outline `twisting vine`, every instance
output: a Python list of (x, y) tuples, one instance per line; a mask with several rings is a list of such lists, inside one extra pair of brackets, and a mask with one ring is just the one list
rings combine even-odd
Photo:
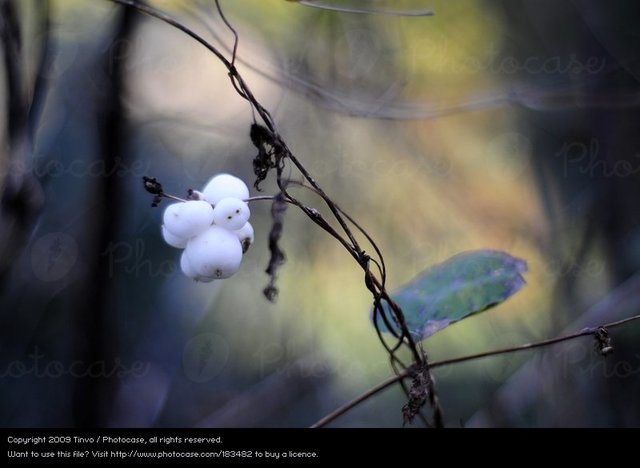
[[(287, 204), (297, 207), (313, 222), (337, 240), (347, 251), (363, 270), (365, 287), (372, 293), (374, 308), (373, 319), (379, 339), (389, 355), (390, 362), (396, 375), (411, 377), (413, 382), (409, 389), (402, 378), (398, 379), (409, 400), (403, 409), (404, 423), (411, 422), (415, 416), (420, 416), (426, 424), (443, 427), (443, 414), (437, 398), (435, 386), (426, 352), (417, 346), (407, 326), (402, 309), (391, 298), (386, 289), (386, 270), (383, 256), (375, 242), (362, 226), (342, 210), (322, 188), (298, 158), (294, 155), (278, 132), (274, 120), (266, 108), (259, 102), (235, 65), (239, 38), (237, 32), (225, 16), (219, 0), (214, 1), (221, 19), (234, 36), (234, 43), (230, 59), (226, 57), (220, 50), (193, 31), (168, 15), (140, 1), (132, 0), (110, 0), (116, 3), (134, 8), (140, 12), (159, 19), (183, 32), (208, 49), (226, 68), (232, 85), (238, 95), (248, 102), (252, 110), (253, 120), (250, 131), (250, 138), (258, 153), (252, 162), (256, 178), (255, 187), (259, 190), (260, 183), (275, 169), (278, 192), (272, 199), (272, 226), (269, 237), (270, 260), (266, 271), (270, 278), (264, 293), (267, 299), (273, 301), (279, 293), (276, 284), (278, 270), (285, 260), (284, 252), (279, 248), (279, 240), (283, 230), (284, 214)], [(305, 205), (290, 193), (289, 186), (301, 185), (313, 191), (324, 203), (339, 226), (338, 230), (316, 209)], [(282, 175), (287, 162), (297, 169), (304, 180), (304, 184), (294, 183)], [(378, 258), (372, 258), (361, 246), (353, 230), (364, 236), (371, 245)], [(396, 343), (389, 344), (381, 333), (380, 320), (385, 324), (387, 330), (399, 329), (400, 333), (392, 332)], [(413, 363), (409, 367), (399, 358), (398, 351), (404, 347), (410, 351)], [(423, 417), (420, 409), (428, 400), (432, 410), (432, 423)], [(379, 277), (370, 268), (371, 262), (377, 266)], [(383, 307), (385, 303), (393, 314), (389, 317)], [(389, 326), (393, 322), (397, 327)]]
[[(256, 189), (260, 190), (260, 183), (274, 170), (279, 192), (272, 196), (252, 197), (244, 201), (271, 200), (272, 227), (269, 236), (270, 260), (266, 272), (269, 276), (269, 282), (263, 293), (272, 302), (277, 296), (277, 273), (286, 256), (278, 244), (284, 227), (284, 215), (288, 204), (297, 207), (313, 222), (337, 240), (363, 269), (365, 286), (372, 294), (374, 307), (373, 320), (380, 341), (388, 353), (395, 375), (335, 410), (317, 422), (311, 427), (323, 427), (364, 401), (395, 384), (400, 384), (407, 395), (407, 401), (402, 410), (405, 423), (410, 422), (418, 415), (429, 425), (442, 427), (444, 422), (431, 371), (435, 368), (498, 355), (545, 347), (586, 336), (594, 336), (597, 353), (606, 356), (613, 351), (608, 329), (640, 320), (640, 314), (596, 327), (587, 327), (577, 332), (542, 341), (468, 355), (430, 363), (421, 345), (417, 345), (407, 327), (402, 309), (391, 298), (386, 290), (387, 272), (382, 252), (365, 229), (326, 194), (279, 134), (268, 110), (261, 105), (235, 66), (239, 39), (238, 33), (225, 15), (218, 0), (214, 0), (217, 11), (226, 27), (232, 32), (234, 39), (230, 60), (221, 51), (190, 29), (164, 13), (137, 0), (111, 0), (112, 2), (134, 8), (143, 13), (161, 20), (186, 34), (208, 49), (226, 68), (233, 88), (251, 107), (253, 119), (249, 134), (251, 141), (258, 151), (253, 161)], [(297, 187), (312, 191), (325, 203), (340, 228), (335, 228), (317, 209), (305, 205), (292, 195), (290, 188)], [(162, 198), (181, 199), (164, 192), (159, 182), (152, 178), (144, 177), (145, 188), (154, 195), (154, 204), (158, 204)], [(287, 162), (300, 171), (303, 181), (295, 181), (283, 176)], [(359, 243), (355, 233), (362, 235), (374, 250), (375, 256), (368, 255)], [(411, 351), (412, 363), (408, 366), (398, 357), (398, 351), (404, 347)], [(420, 411), (428, 401), (432, 410), (431, 422), (427, 421)], [(382, 334), (380, 324), (381, 320), (395, 340), (390, 344)], [(640, 286), (639, 276), (630, 289), (635, 290)], [(411, 386), (407, 386), (405, 382), (411, 380)], [(376, 273), (369, 267), (375, 265)], [(392, 311), (390, 317), (385, 310)]]
[[(587, 336), (593, 336), (595, 340), (595, 348), (598, 353), (605, 356), (613, 352), (608, 330), (640, 320), (640, 314), (628, 318), (594, 327), (587, 327), (580, 331), (571, 334), (531, 343), (524, 344), (512, 347), (504, 348), (432, 362), (429, 367), (433, 369), (484, 358), (545, 347)], [(412, 369), (408, 369), (401, 373), (396, 375), (378, 384), (330, 413), (311, 426), (315, 428), (323, 427), (375, 395), (385, 390), (399, 381), (415, 374)]]

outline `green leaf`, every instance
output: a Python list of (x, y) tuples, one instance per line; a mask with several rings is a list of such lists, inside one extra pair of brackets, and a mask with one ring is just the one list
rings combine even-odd
[[(526, 262), (501, 251), (479, 250), (459, 254), (442, 263), (430, 268), (392, 295), (392, 299), (403, 309), (408, 328), (416, 340), (421, 341), (454, 323), (474, 314), (484, 311), (502, 302), (520, 290), (526, 283), (522, 275), (527, 269)], [(392, 328), (399, 334), (399, 327), (393, 318), (393, 313), (385, 302), (383, 308)], [(378, 317), (377, 321), (381, 331), (388, 331), (382, 318)]]

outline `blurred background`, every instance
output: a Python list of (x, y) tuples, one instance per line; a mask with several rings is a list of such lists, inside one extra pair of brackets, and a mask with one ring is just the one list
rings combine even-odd
[[(161, 241), (162, 208), (152, 208), (141, 177), (156, 176), (170, 193), (183, 196), (188, 188), (200, 189), (215, 173), (229, 172), (253, 185), (250, 106), (234, 92), (223, 66), (201, 45), (167, 24), (105, 0), (0, 0), (2, 29), (0, 197), (0, 425), (7, 427), (304, 427), (392, 374), (388, 360), (369, 319), (371, 300), (360, 269), (339, 244), (292, 208), (286, 214), (282, 244), (288, 259), (280, 271), (278, 300), (274, 305), (263, 298), (268, 259), (269, 201), (251, 205), (256, 240), (233, 279), (196, 285), (179, 271), (179, 252)], [(366, 227), (386, 256), (389, 289), (400, 287), (424, 269), (462, 251), (483, 248), (502, 249), (529, 262), (528, 287), (499, 307), (442, 331), (424, 342), (432, 361), (543, 339), (630, 316), (640, 312), (640, 116), (639, 3), (576, 1), (324, 1), (338, 7), (405, 10), (433, 9), (434, 17), (340, 13), (282, 0), (238, 0), (220, 2), (240, 37), (237, 65), (259, 101), (271, 112), (285, 142), (336, 202)], [(437, 369), (435, 375), (448, 427), (635, 426), (640, 425), (640, 328), (631, 324), (611, 331), (615, 352), (604, 359), (587, 338), (540, 350), (500, 356)], [(210, 0), (157, 0), (148, 2), (228, 53), (234, 40)], [(394, 386), (332, 423), (340, 427), (400, 427), (405, 396)], [(263, 186), (265, 194), (277, 193), (271, 176)], [(319, 199), (299, 194), (309, 205), (322, 208)]]

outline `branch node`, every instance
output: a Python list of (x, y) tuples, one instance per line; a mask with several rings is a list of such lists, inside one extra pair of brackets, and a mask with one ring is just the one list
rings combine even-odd
[(594, 333), (596, 351), (603, 356), (606, 356), (610, 354), (614, 351), (608, 331), (605, 327), (601, 326), (596, 329)]
[(144, 187), (146, 191), (154, 195), (161, 195), (163, 192), (163, 188), (161, 184), (155, 177), (151, 177), (143, 176), (143, 181)]
[(250, 130), (250, 138), (253, 144), (258, 150), (258, 154), (254, 157), (253, 164), (254, 173), (256, 177), (254, 187), (259, 191), (261, 190), (259, 186), (262, 181), (267, 177), (269, 170), (281, 167), (284, 156), (283, 147), (278, 141), (277, 137), (267, 128), (257, 123), (252, 123)]

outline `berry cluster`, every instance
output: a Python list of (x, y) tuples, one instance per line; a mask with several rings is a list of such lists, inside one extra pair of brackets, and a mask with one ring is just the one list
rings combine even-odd
[(246, 201), (249, 197), (249, 189), (242, 180), (229, 174), (219, 174), (209, 181), (202, 192), (192, 191), (192, 200), (171, 204), (165, 209), (163, 217), (162, 234), (165, 241), (171, 246), (184, 250), (180, 262), (181, 269), (186, 276), (201, 282), (209, 282), (230, 277), (239, 270), (243, 255), (254, 241), (254, 230), (249, 221), (250, 211)]

